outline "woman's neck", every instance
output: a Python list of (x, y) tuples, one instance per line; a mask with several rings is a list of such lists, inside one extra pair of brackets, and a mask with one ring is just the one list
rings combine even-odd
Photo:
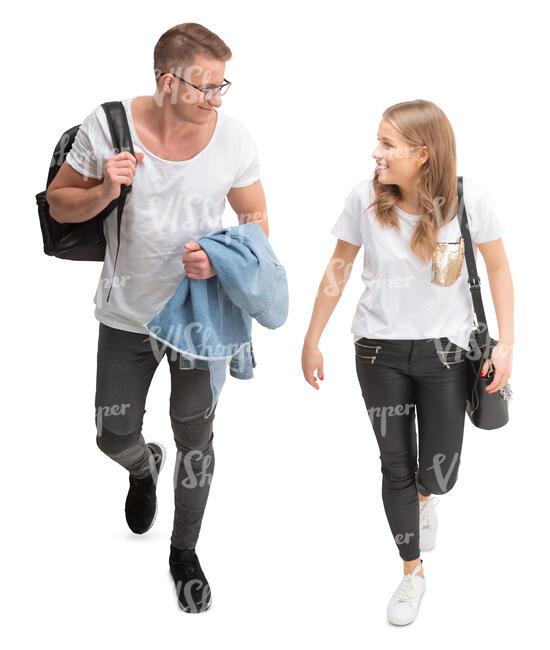
[(397, 206), (402, 210), (409, 213), (413, 214), (417, 214), (420, 209), (417, 192), (411, 188), (399, 186), (400, 194), (400, 198), (397, 202)]

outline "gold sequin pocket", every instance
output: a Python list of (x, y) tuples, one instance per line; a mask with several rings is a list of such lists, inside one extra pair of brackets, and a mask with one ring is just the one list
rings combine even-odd
[(462, 273), (462, 264), (464, 256), (464, 240), (462, 236), (458, 242), (439, 242), (432, 256), (432, 271), (431, 282), (439, 286), (447, 287), (453, 285)]

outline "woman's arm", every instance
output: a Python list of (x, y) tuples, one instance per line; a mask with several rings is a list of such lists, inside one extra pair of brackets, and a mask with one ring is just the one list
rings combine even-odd
[(318, 379), (323, 379), (323, 358), (318, 346), (323, 331), (342, 294), (351, 273), (354, 261), (361, 246), (357, 246), (340, 239), (338, 239), (334, 252), (328, 264), (319, 286), (308, 330), (305, 336), (302, 354), (302, 369), (306, 381), (315, 388), (320, 389), (313, 371), (317, 370)]
[[(505, 386), (509, 379), (512, 369), (512, 355), (514, 339), (513, 316), (514, 299), (511, 273), (502, 238), (491, 241), (477, 244), (486, 265), (491, 292), (499, 329), (498, 344), (492, 351), (491, 360), (495, 368), (495, 376), (493, 380), (487, 387), (487, 392), (493, 393)], [(487, 372), (490, 363), (485, 362), (483, 369), (483, 375)]]

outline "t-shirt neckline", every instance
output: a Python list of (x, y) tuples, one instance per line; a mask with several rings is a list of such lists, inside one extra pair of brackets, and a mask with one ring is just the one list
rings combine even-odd
[(124, 101), (129, 125), (132, 135), (136, 142), (143, 151), (155, 159), (163, 163), (170, 165), (186, 165), (196, 161), (199, 158), (210, 148), (216, 137), (218, 132), (222, 116), (222, 113), (214, 108), (217, 114), (216, 124), (214, 130), (210, 139), (203, 149), (190, 159), (179, 161), (170, 161), (162, 158), (156, 155), (147, 149), (139, 139), (134, 123), (131, 106), (133, 100), (137, 98), (137, 97), (128, 98)]
[(405, 211), (400, 208), (396, 205), (395, 204), (395, 209), (402, 215), (414, 218), (417, 218), (421, 215), (412, 214)]

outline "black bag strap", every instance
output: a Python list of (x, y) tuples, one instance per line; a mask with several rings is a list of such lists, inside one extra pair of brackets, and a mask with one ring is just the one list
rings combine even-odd
[[(458, 210), (457, 217), (459, 221), (462, 235), (464, 239), (466, 264), (469, 278), (468, 282), (472, 298), (477, 324), (477, 328), (480, 332), (485, 331), (487, 336), (487, 340), (490, 341), (481, 292), (480, 279), (477, 273), (477, 269), (469, 227), (468, 218), (464, 200), (463, 187), (463, 176), (457, 176)], [(484, 356), (490, 351), (487, 349)]]
[[(123, 151), (128, 151), (134, 156), (134, 150), (125, 109), (121, 101), (104, 102), (102, 106), (105, 111), (114, 149), (114, 155)], [(127, 194), (131, 191), (132, 185), (123, 185), (121, 187), (121, 192), (117, 206), (117, 248), (110, 286), (106, 301), (108, 303), (112, 288), (120, 245), (120, 238), (122, 215)]]

